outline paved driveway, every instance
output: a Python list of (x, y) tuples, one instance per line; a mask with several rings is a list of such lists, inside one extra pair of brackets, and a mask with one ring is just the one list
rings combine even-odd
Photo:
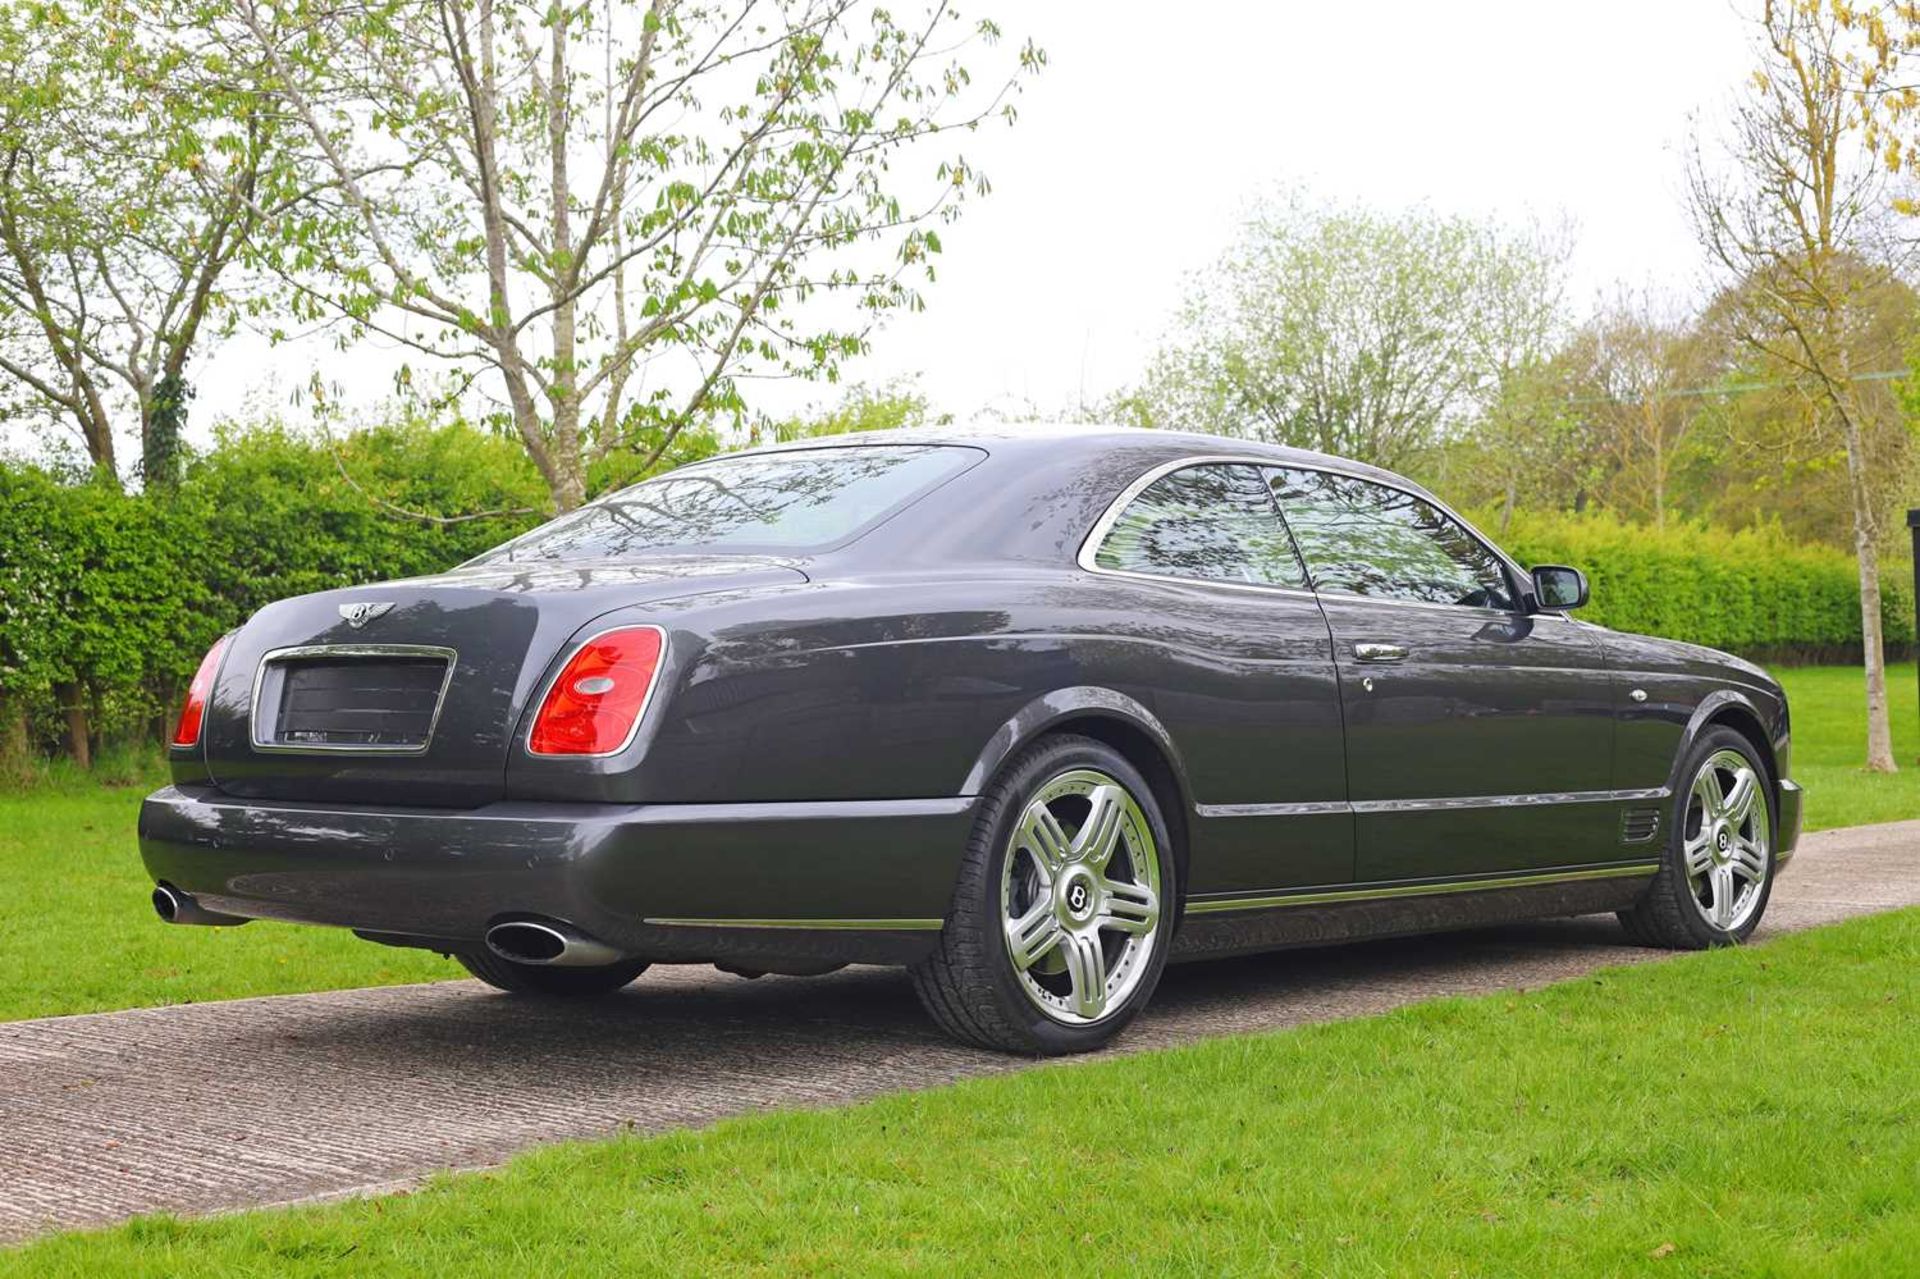
[[(536, 1142), (687, 1125), (766, 1108), (833, 1104), (1031, 1064), (951, 1045), (929, 1027), (899, 972), (862, 968), (820, 978), (736, 979), (702, 968), (655, 969), (622, 996), (589, 1007), (541, 1008), (462, 982), (293, 996), (0, 1024), (0, 1242), (160, 1210), (194, 1213), (379, 1189), (441, 1168), (484, 1166)], [(1606, 965), (1659, 958), (1626, 944), (1613, 919), (1599, 917), (1173, 967), (1150, 1010), (1122, 1043), (1130, 1051), (1220, 1034), (1372, 1013), (1431, 996), (1537, 986)], [(1920, 821), (1811, 835), (1774, 894), (1764, 936), (1920, 902)]]

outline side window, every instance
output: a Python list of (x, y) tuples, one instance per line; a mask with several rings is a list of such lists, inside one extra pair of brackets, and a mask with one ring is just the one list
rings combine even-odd
[(1249, 465), (1207, 464), (1176, 470), (1154, 482), (1123, 510), (1094, 554), (1099, 568), (1172, 577), (1304, 588), (1307, 580), (1258, 468)]
[(1396, 489), (1352, 477), (1302, 469), (1270, 468), (1268, 472), (1273, 492), (1319, 590), (1364, 596), (1501, 609), (1513, 608), (1513, 590), (1505, 564), (1463, 526), (1426, 501)]

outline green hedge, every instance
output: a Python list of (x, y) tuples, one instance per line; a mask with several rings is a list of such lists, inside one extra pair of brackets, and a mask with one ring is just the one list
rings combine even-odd
[[(30, 466), (0, 464), (0, 764), (26, 750), (72, 750), (76, 718), (92, 745), (156, 737), (206, 646), (260, 607), (287, 595), (445, 569), (541, 519), (547, 492), (517, 443), (463, 427), (396, 426), (354, 434), (335, 450), (316, 440), (269, 428), (228, 437), (192, 463), (177, 488), (133, 495), (103, 483), (62, 479)], [(1503, 540), (1525, 562), (1569, 562), (1589, 572), (1595, 596), (1584, 616), (1619, 629), (1664, 635), (1778, 660), (1820, 660), (1857, 655), (1860, 640), (1854, 564), (1845, 552), (1795, 545), (1777, 531), (1726, 532), (1688, 524), (1660, 532), (1603, 517), (1522, 516)], [(1898, 652), (1914, 644), (1911, 567), (1889, 562), (1884, 583), (1887, 639)], [(516, 513), (443, 525), (395, 516), (381, 502), (435, 516), (506, 510)], [(699, 438), (675, 453), (678, 461), (712, 451), (712, 440)]]
[[(397, 426), (354, 434), (335, 452), (323, 443), (272, 429), (222, 439), (211, 453), (194, 461), (177, 487), (148, 494), (127, 493), (98, 480), (66, 482), (28, 465), (0, 465), (0, 753), (73, 748), (70, 708), (82, 714), (91, 744), (154, 737), (208, 645), (263, 605), (284, 596), (398, 576), (439, 571), (505, 539), (541, 518), (547, 494), (518, 444), (470, 429)], [(410, 510), (443, 516), (507, 509), (519, 514), (446, 524), (396, 517), (376, 505), (375, 498)]]
[[(1861, 642), (1857, 567), (1851, 554), (1829, 548), (1798, 545), (1771, 527), (1737, 532), (1684, 523), (1658, 530), (1605, 516), (1519, 515), (1502, 542), (1524, 563), (1565, 563), (1585, 570), (1592, 584), (1592, 601), (1580, 616), (1615, 629), (1669, 637), (1775, 660), (1857, 660)], [(1883, 634), (1895, 652), (1910, 651), (1915, 638), (1911, 563), (1893, 559), (1882, 564)]]

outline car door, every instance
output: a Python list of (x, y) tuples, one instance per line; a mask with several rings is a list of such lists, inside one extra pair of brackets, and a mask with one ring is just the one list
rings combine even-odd
[(1310, 572), (1330, 628), (1345, 715), (1348, 786), (1355, 817), (1357, 879), (1374, 882), (1583, 866), (1617, 857), (1611, 792), (1612, 682), (1603, 649), (1585, 628), (1562, 615), (1526, 612), (1511, 566), (1457, 519), (1414, 492), (1329, 469), (1269, 468), (1271, 488)]
[(1080, 567), (1106, 578), (1099, 592), (1123, 657), (1111, 675), (1114, 685), (1149, 703), (1180, 749), (1191, 798), (1189, 892), (1193, 901), (1301, 886), (1350, 883), (1353, 871), (1352, 817), (1347, 809), (1341, 709), (1328, 629), (1260, 470), (1253, 464), (1194, 459), (1143, 475), (1087, 539)]

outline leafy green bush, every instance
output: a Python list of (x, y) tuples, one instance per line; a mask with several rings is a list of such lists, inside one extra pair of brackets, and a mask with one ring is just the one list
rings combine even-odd
[[(1661, 531), (1602, 515), (1518, 514), (1502, 543), (1525, 563), (1565, 563), (1585, 570), (1592, 584), (1592, 601), (1581, 617), (1616, 629), (1668, 637), (1777, 660), (1817, 660), (1857, 655), (1862, 639), (1856, 562), (1845, 552), (1795, 543), (1775, 528), (1731, 531), (1694, 524), (1676, 524)], [(1883, 634), (1894, 651), (1910, 650), (1915, 640), (1911, 566), (1897, 561), (1882, 567)]]
[[(76, 730), (67, 712), (77, 708), (92, 745), (154, 736), (208, 645), (261, 606), (289, 595), (444, 569), (526, 528), (544, 516), (545, 488), (517, 444), (464, 427), (401, 425), (351, 435), (335, 450), (319, 441), (272, 428), (223, 437), (212, 452), (193, 461), (176, 487), (133, 495), (101, 482), (64, 483), (32, 466), (0, 465), (0, 757), (62, 742)], [(501, 514), (446, 523), (400, 515), (399, 509), (442, 518), (489, 511)]]
[[(23, 751), (68, 746), (77, 731), (95, 748), (156, 738), (202, 653), (214, 639), (269, 602), (290, 595), (445, 569), (528, 527), (543, 516), (547, 490), (517, 443), (463, 427), (401, 425), (353, 434), (333, 446), (271, 427), (223, 436), (211, 452), (190, 462), (177, 487), (132, 495), (97, 481), (67, 482), (29, 466), (0, 464), (0, 774), (15, 772)], [(1689, 524), (1658, 532), (1605, 517), (1522, 515), (1504, 541), (1527, 562), (1565, 562), (1587, 570), (1595, 590), (1587, 617), (1607, 625), (1775, 658), (1811, 660), (1857, 653), (1860, 633), (1854, 562), (1842, 552), (1796, 545), (1775, 529), (1734, 533)], [(1914, 639), (1910, 568), (1890, 564), (1884, 582), (1886, 631), (1891, 647), (1911, 648)], [(683, 462), (713, 451), (711, 438), (693, 436), (669, 455)]]

